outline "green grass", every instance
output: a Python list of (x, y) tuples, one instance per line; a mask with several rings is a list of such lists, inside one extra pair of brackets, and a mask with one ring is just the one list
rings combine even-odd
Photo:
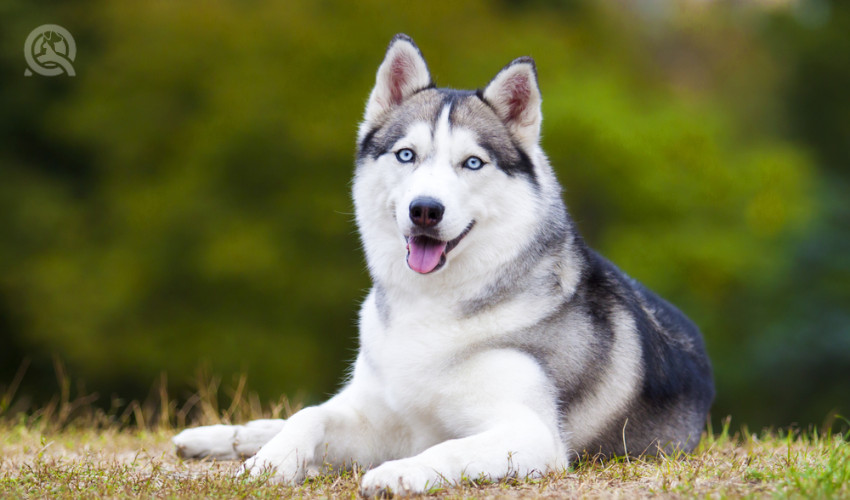
[[(261, 405), (256, 397), (246, 393), (244, 378), (236, 382), (227, 399), (219, 397), (220, 381), (200, 375), (197, 394), (179, 406), (166, 394), (164, 376), (158, 391), (146, 403), (112, 404), (109, 410), (97, 409), (90, 394), (71, 398), (70, 386), (59, 365), (60, 394), (49, 404), (35, 411), (14, 412), (14, 390), (0, 394), (0, 498), (38, 497), (63, 498), (122, 498), (126, 497), (185, 498), (357, 498), (360, 470), (330, 472), (295, 487), (283, 486), (261, 478), (234, 477), (239, 463), (178, 459), (169, 439), (188, 423), (205, 424), (284, 416), (296, 410), (284, 399), (269, 405)], [(472, 481), (432, 490), (432, 496), (453, 498), (595, 498), (702, 497), (719, 498), (766, 497), (789, 498), (850, 498), (850, 435), (816, 431), (765, 431), (754, 435), (745, 429), (732, 435), (728, 418), (720, 433), (708, 428), (695, 453), (653, 458), (625, 458), (603, 461), (588, 456), (572, 465), (570, 469), (534, 480)], [(219, 407), (218, 400), (229, 400)]]

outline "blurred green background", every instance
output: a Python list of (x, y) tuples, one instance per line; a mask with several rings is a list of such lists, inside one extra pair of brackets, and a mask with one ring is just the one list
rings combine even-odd
[[(353, 222), (349, 191), (357, 125), (388, 41), (397, 31), (410, 34), (422, 49), (438, 85), (481, 88), (505, 63), (522, 54), (536, 58), (544, 101), (543, 144), (564, 185), (566, 202), (589, 242), (628, 272), (679, 306), (701, 326), (713, 361), (718, 394), (712, 415), (752, 427), (820, 424), (836, 413), (850, 413), (850, 3), (824, 0), (743, 2), (654, 0), (635, 2), (552, 1), (492, 2), (255, 1), (33, 2), (6, 0), (0, 7), (0, 391), (9, 387), (25, 359), (29, 364), (16, 398), (20, 408), (36, 406), (58, 392), (52, 359), (63, 360), (70, 375), (108, 404), (111, 397), (145, 398), (163, 371), (173, 395), (187, 397), (200, 366), (228, 381), (242, 373), (263, 399), (288, 396), (316, 403), (337, 388), (356, 349), (356, 312), (370, 284)], [(31, 29), (49, 22), (69, 29), (77, 42), (76, 77), (24, 77), (23, 45)]]

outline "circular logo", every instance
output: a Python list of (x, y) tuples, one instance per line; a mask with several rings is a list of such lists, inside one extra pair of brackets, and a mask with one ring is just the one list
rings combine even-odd
[(64, 27), (53, 24), (46, 24), (36, 28), (28, 35), (24, 47), (24, 55), (29, 68), (25, 70), (25, 76), (31, 76), (33, 72), (46, 76), (56, 76), (64, 73), (71, 77), (76, 75), (72, 64), (76, 55), (76, 44), (71, 34)]

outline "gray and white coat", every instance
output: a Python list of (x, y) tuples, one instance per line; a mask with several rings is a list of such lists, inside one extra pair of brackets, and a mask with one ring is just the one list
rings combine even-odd
[(541, 102), (534, 63), (529, 57), (510, 62), (483, 90), (469, 91), (435, 88), (422, 54), (408, 36), (395, 36), (380, 67), (360, 129), (353, 192), (357, 223), (374, 285), (360, 313), (360, 349), (347, 384), (327, 402), (300, 411), (287, 420), (262, 420), (239, 426), (212, 426), (186, 430), (173, 439), (183, 456), (250, 457), (240, 471), (254, 475), (270, 469), (277, 479), (295, 484), (327, 464), (368, 467), (362, 479), (362, 493), (417, 493), (442, 484), (468, 479), (536, 476), (563, 468), (581, 453), (612, 455), (693, 449), (697, 445), (714, 392), (710, 366), (699, 331), (680, 311), (630, 278), (583, 243), (563, 203), (560, 186), (540, 146)]

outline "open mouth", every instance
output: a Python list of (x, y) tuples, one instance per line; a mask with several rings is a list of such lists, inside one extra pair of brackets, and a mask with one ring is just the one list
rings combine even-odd
[(411, 236), (406, 238), (407, 242), (407, 264), (413, 270), (421, 274), (427, 274), (435, 271), (439, 269), (445, 264), (447, 254), (458, 245), (461, 240), (467, 235), (474, 225), (476, 221), (472, 221), (457, 238), (450, 241), (444, 241), (424, 235)]

